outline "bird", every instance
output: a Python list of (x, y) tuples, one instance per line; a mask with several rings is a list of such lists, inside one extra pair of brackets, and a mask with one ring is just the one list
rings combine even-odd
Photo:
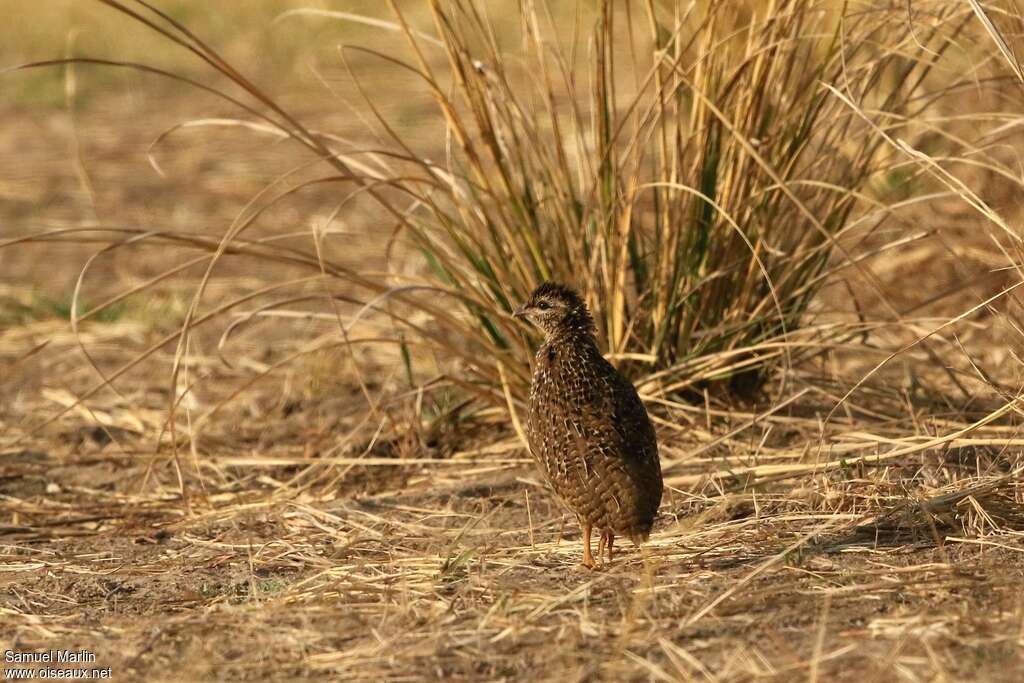
[(628, 538), (637, 546), (648, 539), (662, 498), (663, 484), (656, 434), (649, 416), (632, 383), (605, 359), (598, 348), (593, 317), (577, 292), (562, 283), (545, 282), (536, 287), (524, 304), (513, 312), (513, 317), (533, 324), (543, 333), (543, 341), (536, 353), (529, 398), (529, 414), (526, 433), (530, 450), (549, 485), (577, 516), (582, 530), (584, 568), (596, 568), (590, 544), (593, 529), (599, 529), (598, 559), (606, 547), (609, 564), (613, 559), (613, 547), (616, 535)]

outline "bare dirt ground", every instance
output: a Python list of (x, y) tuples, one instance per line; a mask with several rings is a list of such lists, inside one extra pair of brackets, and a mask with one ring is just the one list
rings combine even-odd
[[(1012, 410), (972, 432), (929, 446), (1002, 405), (959, 350), (1009, 388), (1018, 376), (999, 317), (975, 319), (940, 347), (941, 362), (916, 348), (822, 425), (835, 400), (906, 335), (882, 331), (795, 371), (787, 399), (767, 391), (753, 403), (652, 404), (669, 488), (651, 542), (592, 572), (581, 568), (578, 527), (546, 491), (510, 424), (495, 412), (423, 422), (415, 393), (376, 403), (402, 382), (394, 349), (372, 349), (355, 364), (336, 346), (307, 353), (262, 379), (261, 372), (333, 329), (331, 321), (256, 321), (219, 352), (220, 329), (200, 332), (189, 350), (196, 385), (169, 436), (167, 421), (177, 330), (194, 290), (195, 276), (168, 280), (73, 331), (67, 319), (72, 290), (88, 258), (104, 245), (75, 242), (0, 248), (0, 651), (87, 650), (119, 680), (602, 680), (1019, 681), (1024, 670), (1024, 487), (1019, 476), (1021, 442)], [(218, 238), (251, 198), (301, 155), (231, 130), (189, 132), (187, 142), (169, 142), (161, 178), (144, 157), (154, 136), (185, 119), (224, 114), (186, 91), (106, 83), (90, 92), (71, 115), (56, 95), (0, 103), (0, 241), (59, 227), (175, 225)], [(945, 307), (960, 312), (1001, 286), (998, 251), (974, 228), (974, 213), (931, 207), (904, 220), (931, 224), (936, 236), (873, 266), (892, 301), (911, 311), (949, 289)], [(93, 266), (84, 297), (91, 306), (189, 255), (156, 248), (107, 252)], [(332, 209), (331, 191), (313, 190), (268, 216), (258, 235), (308, 223)], [(256, 270), (229, 259), (211, 286), (211, 300), (244, 294), (291, 272)], [(379, 256), (379, 239), (369, 218), (347, 224), (343, 248), (366, 264)], [(849, 295), (826, 289), (823, 310), (850, 311)], [(309, 104), (308, 119), (337, 125), (337, 110)], [(148, 348), (153, 352), (109, 387), (102, 382)], [(393, 109), (416, 128), (417, 105), (399, 101)], [(961, 370), (964, 392), (949, 381), (944, 366)], [(906, 287), (907, 268), (926, 286)]]

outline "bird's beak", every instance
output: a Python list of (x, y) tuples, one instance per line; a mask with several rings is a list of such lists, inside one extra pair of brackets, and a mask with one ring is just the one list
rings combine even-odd
[(526, 306), (524, 305), (515, 310), (512, 314), (513, 318), (522, 319), (526, 319)]

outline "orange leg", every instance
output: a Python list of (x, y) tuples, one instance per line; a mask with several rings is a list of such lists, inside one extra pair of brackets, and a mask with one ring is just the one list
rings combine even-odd
[(597, 554), (600, 558), (604, 550), (607, 546), (608, 554), (608, 561), (611, 562), (613, 558), (613, 554), (614, 532), (610, 529), (602, 529)]
[(588, 523), (582, 525), (584, 553), (582, 565), (590, 569), (594, 568), (595, 564), (591, 551), (591, 541), (592, 525)]

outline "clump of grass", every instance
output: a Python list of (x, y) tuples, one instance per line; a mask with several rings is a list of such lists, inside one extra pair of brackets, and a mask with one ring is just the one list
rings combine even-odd
[[(841, 11), (830, 3), (790, 0), (760, 4), (579, 3), (570, 12), (527, 3), (515, 6), (519, 30), (498, 29), (483, 6), (464, 0), (429, 3), (430, 32), (391, 2), (392, 20), (372, 20), (406, 45), (364, 52), (415, 73), (432, 97), (445, 132), (445, 159), (431, 162), (378, 113), (372, 87), (352, 71), (384, 136), (383, 148), (365, 149), (310, 128), (182, 24), (148, 3), (98, 0), (188, 51), (242, 91), (224, 90), (149, 65), (92, 59), (54, 60), (134, 68), (194, 85), (239, 107), (248, 127), (273, 128), (306, 148), (332, 174), (260, 196), (219, 241), (167, 233), (127, 235), (119, 246), (160, 239), (202, 253), (188, 264), (206, 264), (181, 332), (159, 342), (178, 340), (175, 385), (193, 328), (216, 320), (257, 294), (200, 313), (200, 304), (217, 262), (229, 255), (287, 264), (346, 287), (332, 303), (342, 337), (377, 313), (390, 319), (409, 383), (414, 382), (410, 342), (443, 361), (451, 381), (501, 407), (525, 396), (533, 338), (509, 313), (542, 279), (559, 279), (580, 288), (597, 314), (599, 337), (610, 356), (651, 381), (650, 390), (671, 394), (710, 380), (753, 377), (755, 386), (775, 368), (824, 348), (849, 328), (812, 324), (807, 307), (835, 269), (863, 267), (844, 246), (877, 205), (865, 195), (871, 181), (892, 171), (882, 137), (825, 84), (894, 121), (927, 108), (926, 77), (959, 28), (909, 25), (891, 11)], [(401, 245), (421, 255), (420, 266), (371, 269), (326, 248), (324, 235), (313, 234), (313, 250), (287, 241), (295, 232), (258, 240), (242, 235), (269, 207), (308, 186), (326, 183), (351, 184), (354, 197), (371, 199), (395, 229), (380, 244), (388, 257)], [(254, 316), (316, 300), (310, 277), (260, 290), (259, 294), (282, 297), (260, 307)], [(901, 47), (912, 40), (926, 48), (913, 58)], [(307, 287), (301, 295), (283, 293), (297, 284)], [(345, 13), (341, 19), (368, 22), (368, 18)]]
[[(890, 165), (881, 140), (822, 84), (833, 83), (895, 117), (908, 114), (933, 63), (884, 48), (905, 43), (908, 27), (886, 12), (841, 14), (826, 4), (796, 0), (769, 3), (762, 7), (717, 3), (666, 8), (655, 3), (602, 4), (593, 16), (580, 6), (572, 18), (524, 4), (519, 35), (512, 40), (498, 34), (485, 12), (473, 2), (430, 3), (438, 44), (420, 37), (396, 8), (396, 19), (414, 56), (409, 65), (427, 84), (446, 123), (449, 154), (442, 169), (420, 158), (396, 135), (392, 140), (413, 168), (411, 180), (396, 172), (393, 182), (422, 206), (407, 215), (403, 226), (430, 265), (425, 281), (462, 294), (466, 311), (451, 332), (475, 348), (472, 370), (491, 388), (503, 381), (500, 365), (522, 369), (530, 348), (526, 333), (506, 315), (540, 280), (557, 279), (580, 287), (598, 316), (599, 336), (610, 355), (635, 362), (637, 374), (658, 371), (665, 386), (676, 389), (705, 380), (752, 373), (760, 376), (801, 347), (789, 336), (805, 322), (808, 305), (827, 278), (829, 267), (859, 266), (841, 244), (870, 180)], [(443, 49), (448, 63), (438, 70), (424, 54)], [(916, 38), (929, 45), (934, 32)]]

